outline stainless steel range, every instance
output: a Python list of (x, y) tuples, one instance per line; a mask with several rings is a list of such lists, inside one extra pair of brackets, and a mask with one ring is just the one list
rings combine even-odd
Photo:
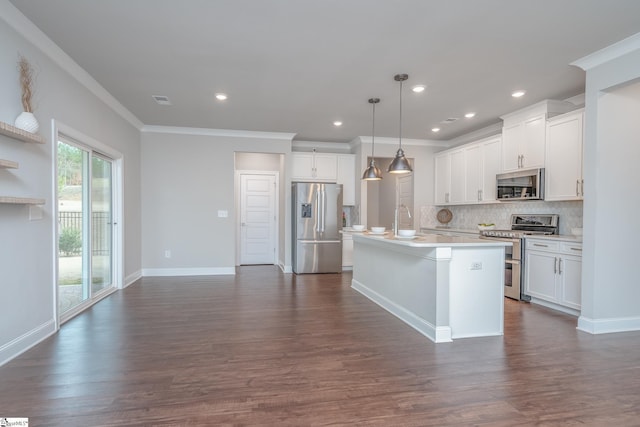
[(512, 242), (512, 247), (506, 247), (505, 268), (505, 296), (513, 299), (520, 300), (529, 301), (530, 297), (523, 292), (524, 274), (525, 246), (523, 240), (525, 235), (545, 235), (558, 234), (559, 226), (558, 227), (559, 215), (555, 214), (513, 214), (511, 217), (511, 228), (507, 230), (484, 230), (480, 232), (481, 238), (502, 240)]

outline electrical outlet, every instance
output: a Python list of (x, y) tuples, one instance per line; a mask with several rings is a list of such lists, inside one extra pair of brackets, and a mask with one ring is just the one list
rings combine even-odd
[(470, 268), (470, 270), (481, 270), (482, 268), (482, 262), (472, 262)]
[(218, 217), (223, 218), (229, 217), (228, 216), (228, 211), (226, 210), (218, 210)]
[(171, 251), (169, 250), (165, 250), (164, 254), (165, 256), (165, 258), (171, 258)]

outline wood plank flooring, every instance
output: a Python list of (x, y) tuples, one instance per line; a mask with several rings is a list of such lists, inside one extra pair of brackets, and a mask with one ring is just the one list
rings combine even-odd
[(86, 312), (66, 323), (59, 333), (0, 368), (0, 417), (30, 417), (30, 426), (204, 426), (227, 425), (505, 426), (636, 426), (640, 425), (640, 332), (593, 336), (576, 330), (576, 319), (538, 306), (505, 300), (505, 336), (468, 339), (436, 345), (350, 288), (351, 274), (287, 276), (274, 266), (242, 267), (236, 276), (146, 278), (98, 303)]

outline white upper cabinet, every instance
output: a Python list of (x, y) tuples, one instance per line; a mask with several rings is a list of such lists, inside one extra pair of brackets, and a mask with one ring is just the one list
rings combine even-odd
[(499, 135), (438, 153), (435, 158), (436, 177), (435, 200), (435, 205), (466, 204), (474, 204), (495, 201), (496, 174), (500, 172), (501, 162), (500, 163), (502, 149), (501, 145), (502, 139)]
[(450, 175), (451, 173), (450, 182), (450, 198), (449, 202), (453, 204), (457, 204), (465, 202), (466, 188), (466, 176), (465, 149), (459, 149), (450, 153)]
[(544, 167), (545, 145), (545, 131), (546, 115), (539, 115), (539, 116), (526, 120), (520, 123), (503, 128), (503, 171), (513, 171), (519, 169), (526, 169)]
[(480, 196), (480, 202), (495, 202), (497, 198), (496, 191), (496, 175), (501, 172), (502, 141), (502, 137), (500, 135), (481, 141), (482, 153), (482, 186)]
[(343, 185), (343, 205), (350, 206), (355, 205), (355, 184), (358, 179), (356, 176), (355, 167), (355, 155), (351, 154), (339, 154), (337, 157), (337, 183)]
[(465, 197), (464, 202), (473, 203), (481, 201), (482, 183), (483, 174), (482, 173), (482, 153), (483, 147), (479, 144), (474, 144), (464, 149), (465, 167), (465, 171), (466, 175), (465, 180)]
[(435, 159), (435, 205), (442, 205), (449, 204), (450, 200), (450, 189), (451, 167), (450, 155), (448, 151), (436, 154)]
[(293, 181), (304, 181), (337, 182), (337, 155), (330, 153), (303, 153), (297, 152), (292, 154), (291, 177)]
[(504, 120), (502, 138), (502, 172), (508, 172), (523, 169), (540, 168), (545, 166), (546, 124), (548, 118), (567, 112), (576, 107), (572, 103), (559, 101), (546, 100), (513, 113), (500, 117)]
[(551, 201), (556, 200), (582, 200), (584, 193), (583, 170), (583, 109), (548, 120), (547, 127), (546, 162), (545, 177), (545, 199)]

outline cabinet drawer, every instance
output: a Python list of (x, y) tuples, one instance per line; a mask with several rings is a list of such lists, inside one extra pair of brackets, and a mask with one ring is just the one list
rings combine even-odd
[(536, 240), (526, 239), (526, 250), (551, 251), (556, 252), (559, 250), (560, 246), (559, 242), (550, 241), (544, 240)]
[(582, 254), (582, 244), (580, 243), (576, 243), (562, 242), (560, 247), (560, 251), (564, 253), (579, 256), (583, 255)]

